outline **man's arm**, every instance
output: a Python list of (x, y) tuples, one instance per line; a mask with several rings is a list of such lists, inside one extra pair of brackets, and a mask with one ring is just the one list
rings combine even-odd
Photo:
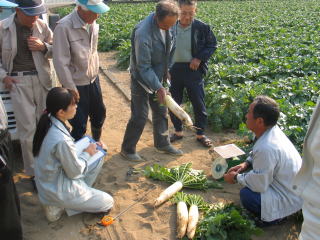
[(150, 39), (146, 39), (146, 36), (142, 36), (136, 32), (136, 35), (134, 40), (134, 44), (136, 59), (137, 68), (144, 84), (146, 84), (148, 88), (152, 89), (155, 92), (161, 88), (163, 88), (163, 87), (159, 79), (153, 69), (151, 63), (151, 59), (152, 45), (150, 41), (152, 41)]
[(53, 38), (53, 34), (51, 30), (47, 24), (46, 25), (46, 35), (44, 40), (44, 44), (45, 44), (47, 50), (45, 54), (45, 57), (48, 58), (52, 58), (52, 46)]
[(238, 174), (236, 178), (241, 185), (246, 186), (255, 192), (265, 192), (273, 181), (273, 177), (276, 164), (275, 157), (272, 151), (264, 149), (260, 151), (255, 151), (253, 154), (253, 170), (249, 171), (248, 173)]
[(76, 90), (76, 87), (73, 81), (72, 75), (70, 70), (69, 67), (70, 66), (71, 58), (70, 46), (67, 33), (67, 29), (59, 24), (55, 28), (54, 32), (53, 41), (53, 61), (56, 72), (59, 80), (63, 87)]
[(10, 91), (15, 83), (17, 82), (17, 80), (9, 76), (7, 76), (7, 70), (3, 68), (2, 61), (2, 50), (3, 32), (2, 23), (0, 23), (0, 81), (3, 82), (5, 88), (9, 90)]
[(7, 75), (7, 73), (5, 69), (3, 68), (2, 63), (2, 45), (3, 31), (2, 24), (0, 21), (0, 77), (1, 83)]
[(205, 40), (205, 44), (204, 48), (199, 51), (196, 55), (195, 58), (200, 60), (203, 62), (204, 62), (208, 61), (211, 56), (217, 48), (217, 42), (216, 38), (211, 30), (209, 25), (205, 25), (204, 27), (203, 25), (202, 31), (204, 31)]

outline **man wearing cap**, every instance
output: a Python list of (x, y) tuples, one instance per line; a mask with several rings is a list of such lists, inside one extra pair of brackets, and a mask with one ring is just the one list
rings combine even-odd
[(9, 1), (4, 0), (0, 0), (0, 20), (2, 20), (8, 17), (12, 14), (13, 14), (14, 10), (14, 8), (18, 5), (14, 3)]
[(24, 163), (25, 173), (30, 176), (34, 176), (32, 148), (33, 137), (36, 127), (37, 122), (45, 108), (45, 101), (48, 90), (52, 87), (52, 83), (50, 75), (50, 67), (48, 59), (51, 54), (52, 33), (47, 24), (38, 17), (46, 11), (44, 4), (41, 0), (15, 0), (19, 7), (16, 7), (16, 13), (4, 20), (0, 22), (0, 80), (4, 85), (4, 87), (10, 91), (11, 98), (16, 120), (18, 133), (22, 151), (22, 155)]
[(172, 59), (173, 54), (175, 47), (175, 33), (171, 28), (177, 21), (179, 14), (179, 8), (175, 1), (164, 0), (166, 1), (161, 1), (157, 4), (155, 13), (152, 13), (139, 23), (134, 29), (131, 38), (131, 42), (132, 46), (130, 62), (131, 86), (131, 117), (127, 125), (121, 149), (121, 155), (126, 159), (132, 161), (141, 161), (142, 159), (136, 152), (136, 147), (144, 128), (148, 116), (149, 104), (152, 111), (154, 145), (159, 152), (175, 155), (183, 155), (182, 151), (173, 147), (170, 143), (168, 133), (168, 124), (167, 109), (164, 105), (164, 101), (166, 93), (164, 86), (168, 77), (168, 68)]
[(102, 127), (106, 116), (106, 109), (103, 100), (98, 76), (99, 68), (99, 59), (97, 50), (99, 26), (96, 21), (100, 14), (107, 12), (110, 8), (101, 0), (76, 0), (77, 6), (75, 10), (58, 22), (54, 31), (53, 52), (53, 62), (60, 82), (64, 87), (75, 90), (80, 96), (76, 115), (70, 122), (73, 128), (71, 134), (75, 140), (79, 139), (85, 134), (88, 117), (90, 117), (92, 137), (97, 141), (100, 141), (102, 131)]

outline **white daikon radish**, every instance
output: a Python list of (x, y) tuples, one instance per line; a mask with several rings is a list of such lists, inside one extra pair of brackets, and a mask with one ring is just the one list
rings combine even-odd
[(187, 228), (188, 220), (188, 209), (186, 203), (183, 201), (179, 201), (177, 205), (177, 238), (182, 238), (185, 236)]
[(155, 201), (154, 206), (156, 207), (160, 205), (166, 201), (170, 198), (176, 193), (182, 189), (183, 185), (181, 181), (178, 181), (171, 185), (163, 191)]
[(193, 125), (193, 123), (189, 115), (178, 105), (170, 95), (166, 95), (165, 98), (165, 104), (174, 115), (182, 121), (182, 123), (188, 127), (192, 127)]
[(189, 209), (188, 225), (187, 230), (187, 235), (189, 239), (193, 239), (194, 235), (195, 235), (196, 228), (199, 218), (199, 213), (198, 206), (196, 205), (191, 205)]
[(188, 199), (188, 194), (186, 194), (182, 192), (178, 192), (172, 197), (171, 202), (176, 203), (177, 205), (177, 238), (182, 238), (185, 236), (187, 228), (188, 220), (188, 210), (186, 202)]

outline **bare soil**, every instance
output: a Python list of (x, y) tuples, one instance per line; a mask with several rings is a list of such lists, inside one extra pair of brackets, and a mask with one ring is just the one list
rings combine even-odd
[[(130, 167), (139, 168), (156, 163), (171, 167), (192, 161), (193, 169), (203, 169), (209, 176), (213, 155), (196, 141), (194, 133), (186, 130), (184, 139), (173, 146), (183, 150), (185, 155), (178, 157), (157, 153), (153, 145), (152, 125), (148, 121), (137, 147), (138, 152), (145, 161), (139, 164), (134, 164), (123, 159), (119, 154), (125, 128), (130, 116), (130, 105), (129, 99), (130, 85), (129, 74), (125, 71), (120, 71), (115, 67), (114, 52), (100, 54), (101, 68), (106, 72), (112, 75), (114, 81), (110, 81), (102, 71), (100, 75), (100, 81), (107, 110), (107, 118), (103, 128), (102, 140), (108, 145), (108, 154), (101, 172), (94, 187), (109, 193), (115, 198), (115, 205), (110, 213), (113, 217), (129, 206), (155, 186), (154, 190), (150, 192), (146, 198), (123, 215), (113, 224), (107, 228), (96, 225), (102, 215), (85, 213), (70, 217), (66, 215), (56, 222), (48, 224), (37, 196), (32, 189), (30, 181), (21, 173), (16, 174), (15, 178), (21, 202), (24, 235), (26, 240), (75, 240), (88, 239), (93, 240), (97, 239), (120, 240), (175, 240), (176, 222), (176, 207), (170, 201), (155, 209), (152, 204), (160, 192), (166, 188), (169, 184), (157, 182), (147, 179), (140, 175), (126, 175)], [(262, 236), (252, 238), (256, 240), (295, 240), (301, 227), (291, 219), (283, 225), (266, 228)], [(185, 192), (201, 194), (207, 202), (232, 201), (239, 204), (239, 194), (240, 186), (223, 183), (224, 189), (211, 189), (205, 192), (201, 191), (187, 191)], [(237, 138), (235, 134), (231, 132), (218, 134), (207, 130), (207, 135), (213, 140), (216, 147)], [(123, 89), (124, 94), (118, 90)]]

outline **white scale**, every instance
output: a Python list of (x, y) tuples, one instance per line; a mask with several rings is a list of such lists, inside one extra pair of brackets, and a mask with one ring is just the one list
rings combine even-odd
[(245, 154), (245, 152), (243, 151), (238, 147), (234, 144), (227, 144), (229, 145), (217, 146), (219, 147), (214, 147), (213, 150), (219, 154), (219, 158), (214, 159), (211, 170), (212, 174), (213, 179), (218, 179), (222, 178), (226, 171), (228, 167), (228, 165), (226, 159), (236, 157)]

